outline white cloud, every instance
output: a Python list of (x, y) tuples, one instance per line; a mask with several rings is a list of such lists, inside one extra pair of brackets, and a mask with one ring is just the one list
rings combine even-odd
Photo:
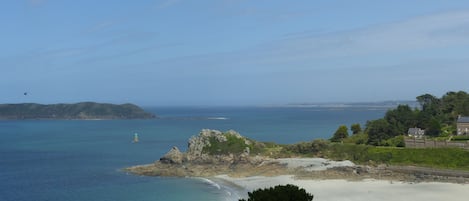
[(361, 29), (321, 35), (305, 36), (294, 38), (290, 37), (280, 41), (274, 42), (265, 49), (267, 61), (276, 62), (309, 59), (335, 58), (346, 56), (358, 56), (388, 53), (413, 51), (432, 48), (445, 48), (454, 46), (469, 45), (469, 10), (464, 11), (450, 12), (418, 17), (403, 21), (380, 25)]

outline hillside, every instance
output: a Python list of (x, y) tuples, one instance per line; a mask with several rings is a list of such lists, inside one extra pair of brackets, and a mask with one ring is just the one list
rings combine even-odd
[(89, 102), (80, 102), (82, 103), (70, 104), (51, 104), (47, 105), (31, 103), (13, 104), (0, 104), (0, 119), (11, 119), (15, 120), (24, 119), (84, 119), (82, 120), (91, 119), (144, 119), (153, 118), (156, 116), (146, 112), (139, 107), (133, 104), (123, 104), (119, 105), (113, 104)]

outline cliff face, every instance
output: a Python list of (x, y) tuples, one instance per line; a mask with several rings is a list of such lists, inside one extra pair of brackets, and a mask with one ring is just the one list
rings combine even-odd
[(69, 104), (54, 104), (46, 105), (30, 103), (18, 104), (0, 104), (0, 119), (143, 119), (154, 118), (154, 115), (146, 112), (138, 106), (131, 104), (125, 104), (119, 105), (102, 103), (88, 102), (81, 102), (83, 103)]

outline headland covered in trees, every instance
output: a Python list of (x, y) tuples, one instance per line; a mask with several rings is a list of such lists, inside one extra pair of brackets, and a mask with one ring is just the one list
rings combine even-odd
[[(408, 195), (408, 188), (417, 189), (411, 197), (419, 199), (419, 195), (424, 195), (421, 200), (432, 195), (436, 200), (441, 199), (441, 191), (429, 191), (424, 188), (452, 190), (451, 200), (464, 200), (468, 195), (466, 189), (469, 182), (469, 150), (457, 148), (405, 148), (405, 140), (409, 128), (420, 127), (428, 133), (428, 137), (449, 140), (456, 134), (456, 121), (459, 115), (469, 115), (469, 95), (465, 92), (449, 92), (440, 98), (427, 94), (417, 97), (420, 107), (411, 108), (407, 105), (400, 105), (388, 111), (382, 119), (368, 121), (363, 130), (358, 123), (351, 126), (352, 134), (349, 135), (347, 126), (341, 125), (329, 140), (320, 139), (292, 144), (280, 144), (269, 142), (259, 142), (245, 137), (234, 131), (223, 132), (206, 129), (189, 139), (187, 152), (182, 153), (176, 146), (153, 164), (130, 167), (125, 170), (139, 175), (188, 177), (206, 177), (227, 180), (251, 190), (283, 184), (293, 183), (313, 192), (314, 187), (329, 188), (329, 194), (332, 188), (342, 185), (350, 189), (357, 187), (372, 189), (382, 194), (395, 187), (397, 195), (401, 191)], [(368, 195), (383, 200), (392, 200), (381, 197), (368, 191)], [(319, 184), (323, 179), (330, 180), (332, 184)], [(364, 200), (359, 196), (353, 195), (350, 200)], [(350, 181), (361, 181), (351, 186)]]
[(383, 118), (375, 120), (368, 121), (364, 130), (357, 124), (350, 126), (353, 133), (350, 137), (346, 125), (341, 125), (330, 140), (334, 142), (343, 142), (359, 144), (365, 144), (377, 146), (394, 146), (401, 147), (405, 146), (404, 139), (408, 134), (410, 128), (422, 129), (424, 135), (418, 137), (431, 138), (438, 140), (453, 140), (462, 141), (469, 140), (467, 136), (461, 135), (457, 131), (457, 121), (459, 117), (469, 116), (469, 94), (463, 91), (458, 92), (448, 92), (440, 98), (430, 94), (419, 95), (416, 99), (420, 106), (412, 108), (408, 105), (399, 105), (394, 109), (388, 110)]
[(144, 119), (155, 118), (155, 115), (144, 111), (144, 110), (136, 105), (128, 103), (119, 105), (106, 103), (86, 102), (79, 102), (81, 103), (69, 104), (37, 104), (33, 103), (11, 104), (0, 104), (0, 119), (16, 120), (33, 119), (77, 119), (81, 120), (98, 119)]

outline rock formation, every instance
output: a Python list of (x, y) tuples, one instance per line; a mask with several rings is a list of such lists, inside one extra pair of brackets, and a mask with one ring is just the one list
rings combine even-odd
[[(208, 163), (219, 164), (232, 164), (238, 162), (250, 162), (249, 158), (250, 152), (249, 146), (253, 144), (250, 140), (242, 136), (238, 132), (231, 130), (223, 133), (223, 132), (216, 130), (204, 129), (196, 136), (192, 136), (188, 142), (188, 148), (186, 153), (181, 153), (177, 147), (173, 147), (167, 154), (160, 159), (157, 163), (172, 164), (193, 163), (204, 164)], [(219, 154), (210, 153), (209, 149), (213, 146), (219, 146), (220, 150), (226, 148), (231, 148), (224, 146), (224, 143), (228, 143), (229, 137), (241, 140), (245, 144), (237, 145), (241, 148), (237, 147), (233, 148), (233, 151), (229, 150), (223, 150), (223, 153)]]
[(222, 132), (217, 130), (203, 129), (197, 136), (193, 136), (189, 139), (187, 152), (183, 153), (177, 147), (173, 147), (166, 154), (153, 164), (128, 168), (127, 170), (136, 174), (156, 176), (210, 176), (222, 174), (242, 175), (247, 174), (256, 174), (261, 175), (278, 173), (279, 170), (286, 170), (284, 165), (274, 162), (269, 158), (265, 156), (257, 155), (252, 156), (252, 152), (250, 147), (258, 146), (262, 146), (263, 143), (252, 141), (242, 136), (235, 131), (231, 130), (226, 132)]
[(176, 164), (180, 164), (182, 163), (184, 158), (184, 154), (181, 152), (180, 151), (177, 147), (173, 147), (171, 150), (162, 157), (161, 156), (160, 161), (163, 163)]

